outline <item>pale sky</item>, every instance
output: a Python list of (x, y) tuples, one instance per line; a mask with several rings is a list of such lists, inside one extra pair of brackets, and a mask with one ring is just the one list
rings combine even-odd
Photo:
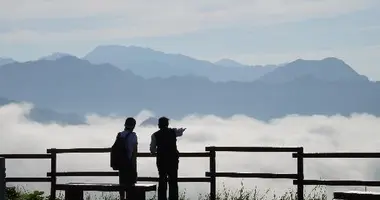
[(169, 53), (179, 53), (206, 60), (213, 61), (223, 58), (230, 58), (245, 64), (253, 65), (260, 64), (274, 64), (288, 62), (299, 58), (310, 59), (319, 59), (325, 57), (337, 57), (343, 59), (357, 71), (373, 80), (380, 80), (380, 68), (378, 60), (380, 52), (380, 0), (206, 0), (162, 0), (158, 1), (134, 0), (0, 0), (0, 57), (10, 57), (20, 61), (35, 59), (54, 52), (65, 52), (81, 57), (97, 46), (106, 44), (133, 45), (151, 48)]

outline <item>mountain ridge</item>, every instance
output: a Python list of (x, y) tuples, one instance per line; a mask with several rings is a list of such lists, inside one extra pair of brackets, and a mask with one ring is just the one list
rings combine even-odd
[[(55, 123), (62, 125), (75, 125), (84, 124), (86, 123), (84, 117), (82, 117), (74, 113), (60, 113), (50, 109), (37, 107), (34, 107), (26, 117), (31, 120), (37, 122), (44, 124)], [(10, 100), (6, 98), (0, 97), (0, 106), (4, 106), (13, 103), (21, 103), (20, 101)]]
[(359, 74), (348, 65), (342, 60), (334, 57), (327, 57), (320, 60), (312, 60), (298, 59), (289, 63), (270, 72), (264, 75), (257, 80), (268, 83), (283, 83), (307, 76), (311, 76), (318, 79), (325, 81), (329, 81), (333, 82), (338, 81), (368, 81), (369, 79), (365, 76)]
[(380, 115), (380, 108), (378, 104), (380, 100), (380, 86), (379, 82), (365, 81), (338, 80), (334, 82), (319, 79), (312, 76), (300, 76), (287, 82), (275, 84), (258, 81), (245, 82), (241, 81), (214, 82), (202, 76), (193, 75), (149, 78), (144, 78), (128, 70), (123, 70), (110, 64), (102, 64), (96, 65), (84, 60), (74, 57), (65, 57), (52, 61), (43, 60), (9, 64), (0, 67), (0, 96), (19, 101), (27, 101), (33, 103), (38, 107), (42, 107), (65, 113), (76, 113), (80, 115), (95, 113), (102, 115), (117, 115), (124, 116), (137, 114), (143, 110), (150, 110), (158, 116), (165, 115), (175, 119), (192, 114), (211, 114), (223, 117), (227, 117), (237, 114), (242, 114), (262, 120), (268, 120), (292, 114), (301, 114), (308, 115), (319, 114), (332, 115), (336, 114), (349, 115), (356, 112)]
[(250, 68), (232, 69), (229, 67), (221, 67), (209, 61), (201, 60), (180, 54), (172, 54), (154, 50), (149, 48), (145, 48), (134, 46), (108, 45), (102, 45), (95, 48), (82, 58), (94, 64), (109, 63), (122, 69), (128, 69), (136, 74), (146, 78), (162, 77), (165, 78), (172, 76), (195, 75), (208, 77), (210, 80), (219, 82), (224, 81), (252, 81), (273, 69), (272, 67), (264, 68)]
[(40, 57), (38, 60), (56, 60), (60, 58), (70, 56), (72, 57), (73, 55), (67, 53), (57, 52), (53, 52), (52, 54), (45, 56)]
[(16, 61), (11, 58), (4, 57), (0, 57), (0, 66), (16, 62)]

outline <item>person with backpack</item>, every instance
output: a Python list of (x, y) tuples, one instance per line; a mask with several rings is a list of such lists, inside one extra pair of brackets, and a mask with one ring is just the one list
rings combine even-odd
[(152, 134), (151, 139), (150, 147), (150, 151), (152, 154), (156, 154), (156, 163), (159, 175), (158, 200), (166, 200), (167, 182), (169, 182), (169, 200), (178, 200), (178, 173), (179, 157), (179, 153), (177, 149), (177, 137), (182, 136), (186, 128), (179, 128), (181, 129), (173, 128), (169, 128), (169, 119), (165, 117), (161, 117), (158, 121), (159, 130)]
[[(128, 117), (125, 122), (123, 131), (119, 132), (113, 145), (111, 149), (111, 166), (114, 170), (118, 170), (119, 174), (119, 185), (124, 188), (120, 190), (120, 199), (124, 200), (127, 195), (129, 200), (135, 199), (135, 184), (137, 181), (137, 148), (137, 136), (134, 130), (136, 124), (136, 120), (132, 117)], [(128, 193), (125, 196), (125, 190)]]

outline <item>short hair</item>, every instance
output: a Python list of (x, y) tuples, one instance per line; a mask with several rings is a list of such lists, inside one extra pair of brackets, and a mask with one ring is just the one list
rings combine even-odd
[(169, 119), (166, 117), (161, 117), (160, 119), (159, 117), (158, 124), (160, 127), (168, 127), (169, 125)]
[(136, 120), (132, 117), (128, 117), (125, 121), (125, 125), (124, 123), (125, 128), (129, 129), (133, 129), (134, 128), (136, 124)]

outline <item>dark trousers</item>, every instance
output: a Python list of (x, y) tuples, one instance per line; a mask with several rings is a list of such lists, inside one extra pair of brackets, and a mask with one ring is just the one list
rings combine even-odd
[[(122, 188), (119, 192), (120, 196), (120, 200), (124, 200), (125, 198), (129, 200), (135, 200), (136, 198), (136, 193), (135, 184), (137, 181), (137, 174), (136, 169), (135, 169), (132, 167), (126, 167), (120, 170), (119, 171), (119, 183), (122, 187)], [(125, 194), (126, 192), (126, 196)]]
[(178, 166), (179, 162), (178, 158), (168, 159), (162, 159), (158, 158), (157, 161), (157, 166), (159, 175), (158, 196), (158, 200), (167, 200), (167, 183), (169, 183), (169, 200), (178, 200)]

